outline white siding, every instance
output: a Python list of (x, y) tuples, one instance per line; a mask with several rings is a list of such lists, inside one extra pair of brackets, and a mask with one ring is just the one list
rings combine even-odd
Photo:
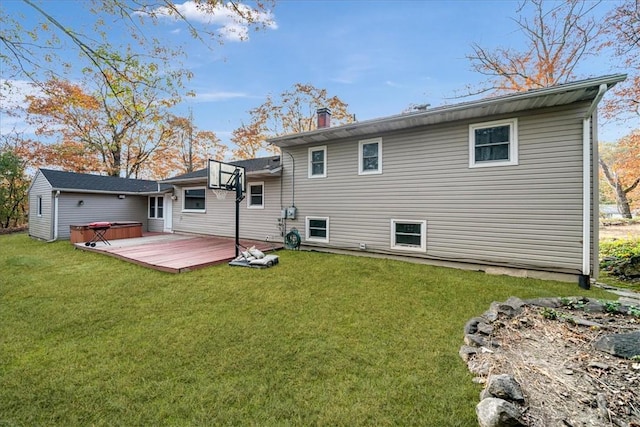
[[(519, 165), (469, 169), (468, 125), (473, 122), (458, 122), (384, 135), (372, 135), (368, 137), (382, 137), (383, 156), (382, 175), (358, 176), (358, 140), (354, 139), (323, 143), (327, 148), (327, 178), (308, 180), (308, 145), (287, 149), (295, 158), (295, 203), (298, 208), (298, 220), (287, 222), (287, 228), (296, 227), (304, 237), (304, 216), (330, 217), (331, 248), (358, 249), (360, 243), (365, 243), (368, 250), (457, 261), (579, 272), (582, 258), (582, 116), (588, 104), (584, 104), (507, 116), (489, 117), (477, 121), (485, 121), (518, 117)], [(394, 251), (390, 248), (390, 221), (393, 217), (427, 221), (427, 249), (423, 254)], [(292, 161), (284, 152), (283, 198), (286, 205), (291, 204)]]
[[(230, 237), (235, 236), (235, 200), (234, 193), (229, 192), (225, 200), (218, 200), (211, 190), (205, 190), (206, 212), (182, 212), (183, 199), (182, 188), (177, 186), (175, 193), (178, 199), (173, 202), (173, 231), (178, 232), (183, 232)], [(265, 240), (268, 235), (270, 241), (282, 241), (277, 221), (280, 215), (280, 177), (254, 178), (248, 177), (246, 182), (264, 182), (264, 209), (248, 209), (246, 198), (240, 204), (240, 234), (241, 238)]]
[[(53, 195), (51, 186), (42, 173), (38, 171), (31, 186), (29, 193), (29, 235), (44, 240), (51, 240), (53, 237)], [(38, 197), (42, 197), (42, 215), (38, 217)]]

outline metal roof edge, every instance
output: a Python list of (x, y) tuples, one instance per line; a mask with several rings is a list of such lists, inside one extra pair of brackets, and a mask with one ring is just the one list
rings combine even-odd
[(329, 134), (338, 131), (346, 131), (363, 127), (374, 124), (382, 124), (386, 122), (392, 122), (410, 118), (425, 117), (432, 115), (474, 108), (482, 107), (500, 103), (515, 101), (566, 92), (579, 90), (591, 87), (597, 87), (603, 84), (607, 84), (608, 89), (627, 78), (627, 74), (620, 73), (566, 83), (544, 88), (534, 89), (523, 92), (514, 93), (455, 104), (441, 106), (419, 112), (400, 114), (367, 120), (360, 122), (333, 127), (318, 129), (312, 131), (290, 134), (267, 139), (267, 142), (278, 146), (278, 143), (294, 140), (303, 137), (318, 135), (325, 133)]

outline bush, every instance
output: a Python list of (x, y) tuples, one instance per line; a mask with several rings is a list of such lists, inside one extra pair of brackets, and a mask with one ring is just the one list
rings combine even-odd
[(609, 273), (624, 279), (631, 279), (640, 277), (640, 239), (620, 239), (618, 240), (606, 241), (600, 242), (600, 268)]

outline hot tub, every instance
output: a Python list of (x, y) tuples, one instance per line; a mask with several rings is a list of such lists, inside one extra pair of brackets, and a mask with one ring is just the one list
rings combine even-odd
[[(142, 222), (126, 221), (119, 221), (117, 222), (111, 222), (111, 227), (106, 231), (104, 236), (106, 240), (113, 240), (131, 238), (142, 237)], [(93, 237), (95, 232), (89, 227), (89, 224), (84, 224), (82, 225), (70, 225), (70, 241), (72, 244), (90, 241)]]

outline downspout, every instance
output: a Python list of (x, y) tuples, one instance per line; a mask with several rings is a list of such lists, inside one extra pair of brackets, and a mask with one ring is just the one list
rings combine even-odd
[[(596, 110), (598, 104), (602, 99), (608, 88), (607, 84), (601, 84), (595, 97), (585, 115), (583, 119), (583, 204), (582, 208), (583, 212), (583, 231), (582, 270), (582, 274), (579, 278), (579, 286), (584, 289), (590, 289), (591, 261), (591, 206), (592, 202), (591, 195), (592, 186), (591, 181), (591, 156), (592, 142), (591, 135), (593, 131), (593, 148), (594, 152), (599, 149), (596, 144), (597, 140), (597, 129), (591, 129), (592, 117)], [(593, 156), (597, 156), (596, 152)]]
[(53, 239), (47, 241), (47, 243), (57, 241), (58, 237), (59, 215), (58, 214), (60, 190), (57, 190), (54, 197), (53, 214), (53, 221), (54, 219), (53, 226), (54, 227), (53, 234)]

